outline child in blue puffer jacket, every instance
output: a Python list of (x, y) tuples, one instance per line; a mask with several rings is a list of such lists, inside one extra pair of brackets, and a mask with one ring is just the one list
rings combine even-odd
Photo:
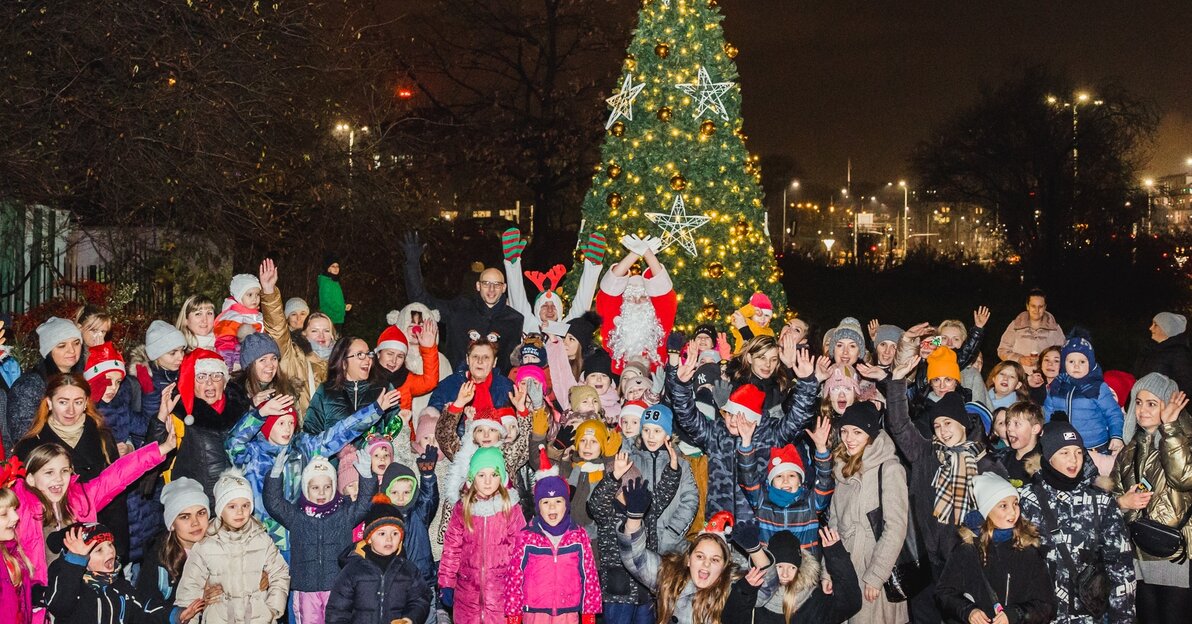
[(1082, 435), (1087, 449), (1099, 451), (1108, 454), (1124, 447), (1122, 436), (1124, 416), (1109, 386), (1104, 382), (1102, 370), (1096, 360), (1092, 344), (1083, 336), (1073, 335), (1062, 348), (1061, 355), (1063, 370), (1048, 388), (1048, 393), (1043, 405), (1046, 418), (1050, 422), (1053, 413), (1060, 411), (1067, 413), (1070, 423)]
[(394, 390), (380, 395), (376, 401), (366, 405), (349, 417), (316, 435), (308, 434), (300, 430), (294, 397), (287, 395), (277, 395), (257, 408), (246, 413), (231, 431), (225, 447), (233, 465), (243, 470), (254, 492), (254, 507), (278, 549), (288, 558), (289, 550), (288, 532), (266, 510), (262, 494), (266, 477), (281, 450), (286, 449), (285, 466), (281, 472), (285, 499), (294, 502), (301, 493), (301, 475), (306, 464), (315, 456), (332, 457), (348, 443), (361, 436), (383, 416), (384, 412), (399, 403), (399, 392)]

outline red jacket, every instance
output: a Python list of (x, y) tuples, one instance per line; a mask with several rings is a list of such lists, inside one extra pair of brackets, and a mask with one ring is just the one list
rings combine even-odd
[[(666, 273), (656, 276), (647, 271), (643, 275), (646, 281), (646, 291), (649, 296), (663, 331), (663, 338), (657, 346), (659, 362), (666, 363), (666, 351), (665, 338), (672, 330), (677, 310), (677, 296), (673, 288), (673, 284)], [(625, 287), (629, 280), (629, 276), (614, 276), (610, 270), (603, 278), (599, 290), (596, 295), (596, 312), (602, 317), (601, 336), (603, 345), (608, 349), (610, 334), (616, 326), (614, 321), (620, 314)], [(613, 372), (620, 375), (625, 362), (614, 359), (612, 363)]]

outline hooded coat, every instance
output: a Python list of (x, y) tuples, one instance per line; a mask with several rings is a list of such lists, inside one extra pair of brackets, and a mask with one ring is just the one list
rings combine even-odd
[(470, 529), (463, 524), (462, 502), (455, 503), (446, 533), (443, 555), (439, 565), (438, 582), (440, 588), (454, 590), (454, 621), (463, 624), (505, 621), (505, 578), (519, 531), (527, 524), (519, 506), (519, 497), (515, 488), (509, 491), (510, 509), (504, 512), (502, 499), (497, 496), (473, 503)]
[(963, 542), (952, 552), (937, 585), (936, 594), (942, 616), (948, 624), (968, 624), (970, 612), (978, 608), (987, 616), (995, 615), (995, 603), (1003, 606), (1010, 622), (1017, 624), (1046, 624), (1052, 621), (1056, 608), (1046, 561), (1037, 545), (1019, 549), (1014, 547), (1012, 542), (990, 543), (984, 562), (978, 549), (977, 536), (967, 529), (961, 529)]
[(435, 555), (430, 534), (430, 524), (437, 514), (440, 502), (436, 471), (420, 472), (412, 469), (395, 459), (382, 477), (381, 482), (386, 485), (399, 478), (411, 479), (414, 483), (413, 491), (414, 495), (410, 503), (401, 508), (405, 530), (403, 540), (402, 552), (407, 559), (411, 561), (422, 575), (428, 586), (432, 588), (436, 585)]
[[(203, 611), (203, 624), (272, 624), (285, 611), (290, 587), (290, 569), (271, 539), (258, 522), (251, 518), (241, 531), (219, 529), (191, 548), (176, 592), (175, 605), (186, 605), (203, 596), (205, 585), (219, 583), (224, 591), (223, 599)], [(265, 590), (259, 589), (263, 572), (268, 576), (269, 584)], [(212, 526), (218, 526), (221, 520), (215, 519)]]
[(505, 613), (507, 617), (540, 614), (558, 616), (601, 613), (602, 608), (600, 582), (588, 534), (573, 523), (555, 544), (536, 523), (527, 525), (515, 537), (505, 583)]
[[(843, 462), (838, 459), (834, 468), (836, 487), (830, 506), (830, 526), (840, 533), (841, 544), (849, 551), (854, 569), (862, 584), (881, 589), (889, 577), (905, 542), (909, 512), (905, 472), (898, 460), (893, 442), (885, 432), (880, 432), (864, 451), (862, 467), (858, 473), (845, 477), (842, 471)], [(863, 603), (858, 614), (850, 619), (851, 624), (878, 624), (907, 621), (907, 602), (892, 603), (887, 600), (884, 591), (880, 591), (878, 601)], [(882, 537), (877, 539), (868, 515), (879, 507), (882, 511), (884, 525)], [(879, 501), (879, 484), (882, 496)]]

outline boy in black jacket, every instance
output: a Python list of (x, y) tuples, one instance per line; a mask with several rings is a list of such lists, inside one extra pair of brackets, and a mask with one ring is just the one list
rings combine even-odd
[(75, 523), (48, 536), (47, 546), (51, 551), (64, 553), (50, 567), (46, 601), (48, 610), (59, 624), (181, 624), (187, 622), (202, 611), (204, 604), (202, 599), (193, 601), (186, 609), (176, 608), (172, 610), (161, 603), (143, 600), (132, 584), (121, 575), (112, 533), (103, 525), (96, 523)]

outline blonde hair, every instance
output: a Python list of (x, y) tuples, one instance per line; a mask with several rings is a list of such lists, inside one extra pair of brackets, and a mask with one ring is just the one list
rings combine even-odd
[[(19, 539), (14, 537), (15, 548), (11, 554), (7, 548), (0, 548), (0, 560), (2, 560), (12, 585), (17, 588), (21, 587), (26, 575), (32, 572), (33, 566), (23, 549)], [(12, 488), (0, 488), (0, 509), (11, 508), (15, 510), (20, 508), (19, 500)]]
[(966, 326), (962, 321), (954, 319), (949, 319), (941, 322), (938, 326), (936, 331), (937, 335), (941, 335), (945, 329), (955, 329), (959, 331), (960, 335), (960, 339), (962, 344), (967, 341), (968, 333)]
[[(961, 527), (958, 534), (965, 543), (974, 545), (977, 549), (983, 565), (987, 563), (988, 553), (995, 527), (990, 519), (986, 517), (981, 526), (981, 531), (979, 536), (967, 527)], [(1041, 543), (1037, 528), (1020, 513), (1019, 517), (1014, 526), (1011, 544), (1014, 550), (1024, 550), (1031, 547), (1039, 547)]]
[(1006, 409), (1006, 420), (1008, 423), (1010, 419), (1016, 417), (1020, 418), (1032, 425), (1039, 425), (1041, 428), (1045, 423), (1042, 408), (1038, 405), (1028, 400), (1022, 400), (1014, 403)]
[(799, 594), (808, 588), (818, 583), (821, 573), (821, 567), (818, 560), (805, 554), (803, 561), (796, 569), (796, 576), (792, 582), (781, 585), (782, 599), (782, 611), (785, 623), (789, 624), (796, 613)]
[(175, 327), (183, 333), (188, 351), (198, 346), (197, 340), (195, 336), (189, 329), (186, 322), (189, 314), (204, 307), (210, 307), (214, 315), (216, 312), (216, 307), (213, 301), (204, 295), (196, 294), (189, 297), (185, 300), (181, 307), (175, 322)]
[[(461, 497), (462, 519), (466, 530), (470, 532), (474, 531), (472, 521), (472, 506), (478, 499), (478, 494), (474, 484), (468, 486)], [(502, 501), (502, 514), (508, 514), (512, 507), (512, 503), (509, 493), (504, 484), (499, 484), (496, 492), (493, 496), (499, 496)]]
[[(28, 489), (37, 497), (43, 508), (43, 527), (55, 527), (70, 525), (75, 519), (73, 512), (69, 507), (67, 494), (56, 504), (51, 502), (36, 486)], [(27, 474), (32, 475), (44, 468), (49, 462), (59, 457), (65, 457), (73, 473), (73, 463), (66, 448), (56, 443), (47, 443), (34, 448), (29, 454), (25, 463)]]
[(869, 437), (865, 446), (860, 453), (850, 456), (842, 441), (837, 444), (833, 449), (832, 453), (834, 458), (841, 466), (841, 474), (846, 479), (861, 472), (864, 466), (863, 460), (864, 456), (864, 450), (873, 444), (875, 437)]
[(711, 534), (703, 534), (688, 542), (688, 546), (685, 552), (668, 554), (662, 557), (658, 571), (657, 584), (657, 623), (669, 623), (676, 607), (677, 600), (690, 580), (689, 560), (698, 545), (709, 540), (714, 541), (721, 549), (725, 564), (719, 579), (710, 588), (698, 589), (692, 600), (692, 624), (712, 624), (721, 622), (724, 608), (729, 597), (736, 567), (726, 543), (722, 538)]

